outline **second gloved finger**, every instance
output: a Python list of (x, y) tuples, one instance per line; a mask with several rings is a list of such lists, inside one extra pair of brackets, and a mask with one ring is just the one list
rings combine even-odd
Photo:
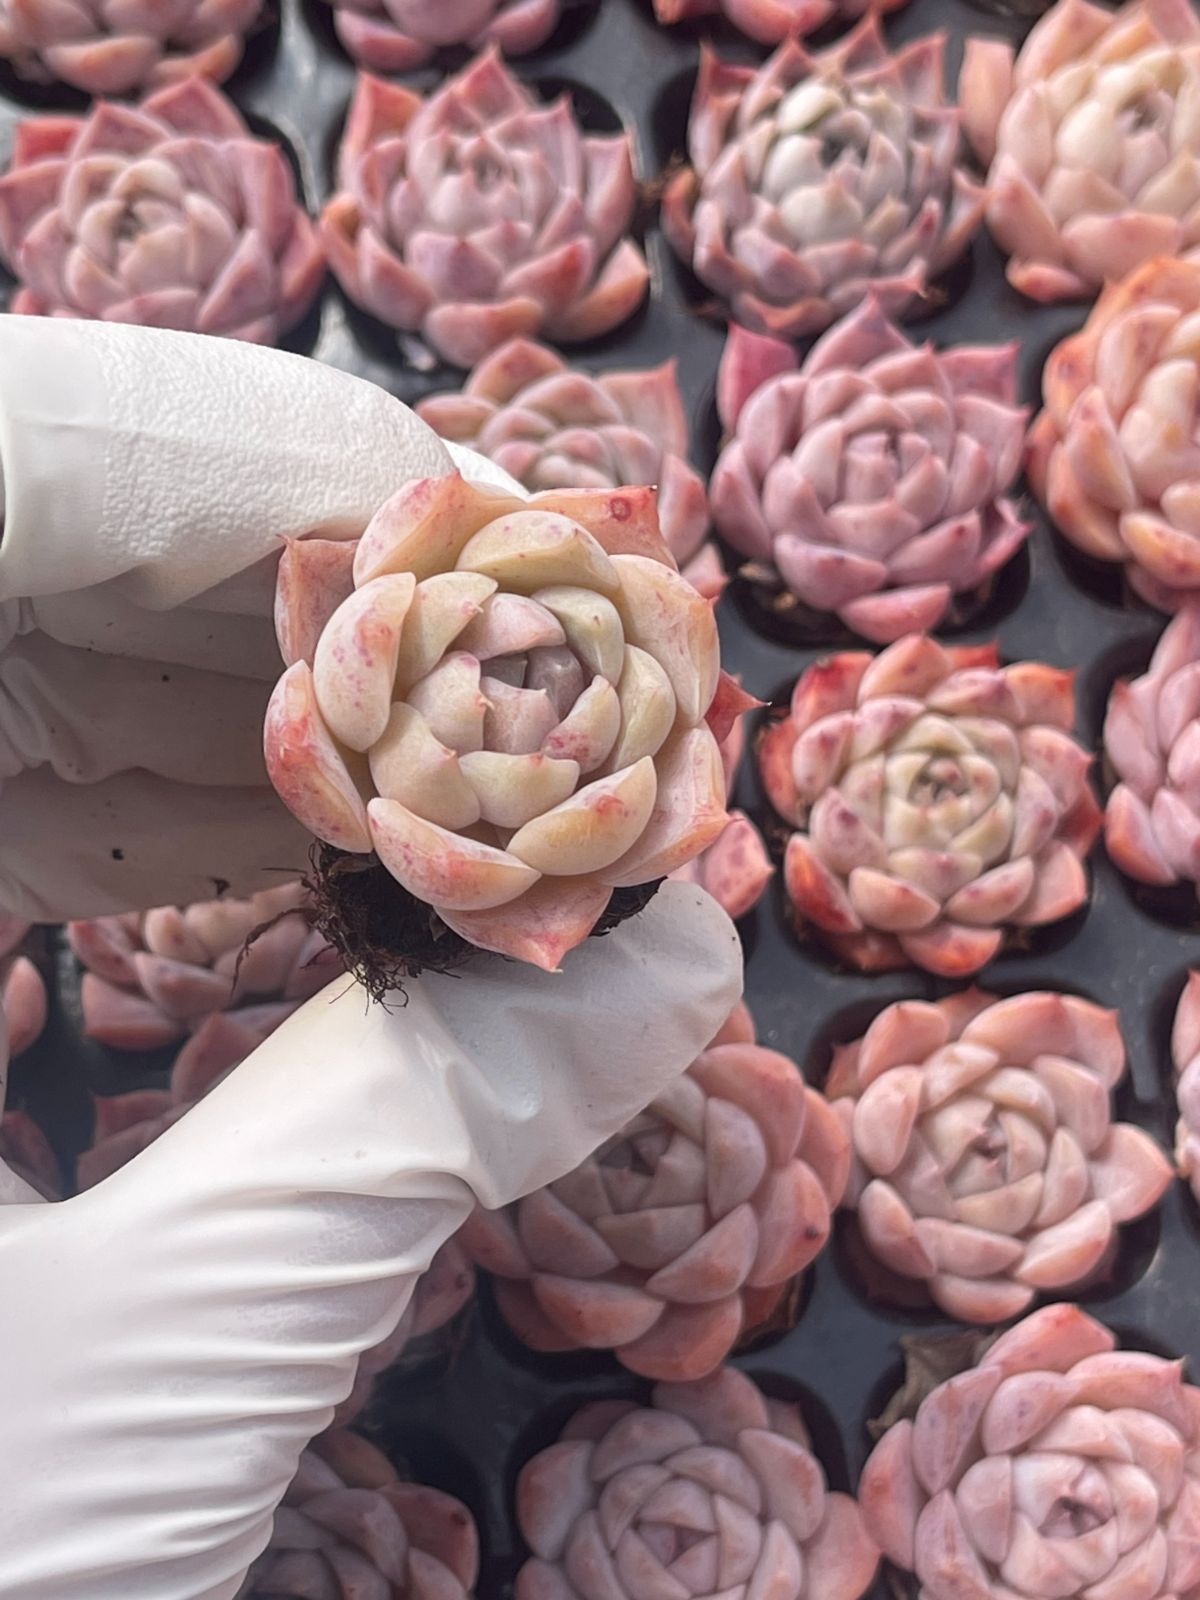
[(70, 784), (91, 784), (124, 771), (142, 769), (179, 783), (241, 786), (267, 783), (260, 732), (271, 685), (259, 679), (241, 678), (168, 663), (99, 654), (66, 646), (38, 632), (16, 640), (0, 657), (0, 782), (45, 763)]
[(267, 786), (199, 786), (175, 783), (147, 772), (125, 772), (96, 784), (66, 784), (43, 766), (4, 783), (0, 791), (0, 908), (36, 921), (55, 921), (209, 899), (227, 892), (243, 896), (305, 874), (312, 841)]

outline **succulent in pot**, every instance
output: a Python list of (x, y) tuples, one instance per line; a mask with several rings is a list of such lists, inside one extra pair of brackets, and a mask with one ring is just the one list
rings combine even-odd
[(818, 1254), (829, 1236), (831, 1212), (845, 1188), (849, 1142), (823, 1097), (808, 1087), (792, 1059), (755, 1043), (752, 1018), (743, 1004), (683, 1077), (574, 1172), (501, 1212), (475, 1211), (458, 1237), (476, 1263), (493, 1273), (499, 1309), (516, 1334), (534, 1350), (612, 1349), (620, 1363), (641, 1375), (675, 1382), (702, 1378), (719, 1366), (738, 1341), (775, 1314), (790, 1286)]
[(1171, 1168), (1156, 1144), (1143, 1130), (1112, 1118), (1111, 1095), (1125, 1073), (1126, 1055), (1117, 1014), (1074, 996), (1030, 991), (1003, 999), (970, 989), (935, 1002), (900, 1001), (883, 1009), (862, 1038), (836, 1049), (825, 1091), (849, 1134), (854, 1155), (846, 1198), (869, 1250), (890, 1272), (922, 1282), (938, 1307), (959, 1320), (994, 1324), (1027, 1311), (1037, 1294), (1062, 1292), (1096, 1280), (1112, 1263), (1119, 1225), (1141, 1217), (1157, 1204), (1171, 1180)]
[(157, 91), (136, 107), (101, 101), (83, 116), (31, 117), (17, 127), (9, 169), (0, 179), (0, 253), (21, 284), (11, 303), (16, 312), (130, 322), (273, 344), (309, 311), (324, 278), (324, 263), (313, 224), (298, 201), (292, 171), (280, 146), (254, 136), (231, 101), (204, 79), (192, 78)]
[(710, 522), (704, 482), (688, 461), (689, 429), (673, 358), (655, 369), (590, 373), (569, 366), (556, 352), (530, 339), (516, 338), (497, 349), (474, 369), (459, 393), (434, 395), (417, 403), (417, 411), (443, 438), (469, 446), (500, 465), (531, 492), (565, 489), (614, 489), (633, 484), (655, 484), (662, 537), (685, 575), (706, 594), (719, 594), (723, 581), (719, 559), (705, 541)]
[(527, 1463), (517, 1481), (517, 1520), (532, 1554), (516, 1578), (516, 1600), (583, 1600), (599, 1591), (644, 1600), (666, 1595), (788, 1596), (792, 1600), (861, 1600), (874, 1578), (879, 1556), (854, 1498), (828, 1489), (796, 1403), (766, 1398), (743, 1373), (723, 1367), (699, 1383), (657, 1383), (648, 1406), (611, 1400), (591, 1403), (575, 1414), (558, 1440)]
[(94, 96), (123, 95), (198, 76), (220, 83), (232, 73), (242, 58), (244, 37), (262, 18), (264, 0), (0, 0), (0, 57), (10, 60), (20, 76), (37, 82), (59, 80)]
[(402, 1480), (388, 1459), (362, 1435), (336, 1427), (315, 1439), (302, 1454), (296, 1475), (277, 1510), (269, 1546), (254, 1564), (236, 1600), (267, 1600), (271, 1597), (318, 1596), (335, 1600), (422, 1600), (435, 1594), (442, 1600), (465, 1600), (473, 1593), (479, 1570), (479, 1539), (474, 1520), (466, 1507), (454, 1497), (421, 1484)]
[(1200, 1201), (1200, 973), (1189, 971), (1174, 1017), (1171, 1044), (1178, 1112), (1175, 1142), (1175, 1158), (1180, 1172)]
[(543, 45), (558, 24), (562, 9), (561, 0), (447, 0), (435, 4), (427, 0), (326, 0), (332, 5), (334, 26), (341, 44), (356, 63), (369, 71), (386, 75), (408, 72), (427, 64), (442, 48), (466, 45), (477, 50), (493, 43), (508, 56), (522, 55)]
[(1057, 1304), (1037, 1310), (997, 1339), (978, 1363), (937, 1385), (911, 1419), (897, 1421), (879, 1441), (860, 1479), (859, 1498), (866, 1526), (892, 1565), (915, 1578), (920, 1596), (995, 1600), (1183, 1600), (1200, 1584), (1200, 1392), (1183, 1381), (1182, 1364), (1137, 1351), (1117, 1351), (1114, 1334), (1074, 1305)]
[(545, 106), (509, 71), (493, 48), (424, 99), (412, 91), (365, 74), (360, 77), (338, 155), (338, 190), (321, 215), (320, 232), (330, 266), (352, 302), (393, 328), (417, 334), (446, 361), (469, 367), (515, 336), (543, 334), (557, 342), (583, 340), (609, 331), (628, 318), (645, 298), (649, 271), (638, 245), (628, 236), (637, 198), (629, 135), (584, 135), (566, 95)]
[(1084, 860), (1100, 828), (1101, 811), (1088, 779), (1091, 758), (1072, 736), (1075, 702), (1072, 673), (1034, 661), (1001, 666), (995, 645), (943, 647), (925, 635), (911, 635), (877, 655), (848, 651), (819, 660), (799, 677), (786, 714), (768, 726), (758, 746), (760, 772), (771, 804), (792, 829), (784, 859), (784, 881), (799, 929), (813, 928), (843, 960), (868, 971), (911, 963), (943, 976), (968, 977), (992, 959), (1016, 931), (1057, 921), (1085, 904), (1088, 888)]
[(1030, 483), (1060, 532), (1091, 559), (1121, 566), (1131, 587), (1152, 605), (1169, 612), (1200, 593), (1200, 422), (1197, 417), (1197, 315), (1200, 311), (1200, 264), (1163, 258), (1152, 260), (1104, 290), (1082, 328), (1055, 347), (1042, 373), (1044, 406), (1030, 430), (1026, 463)]
[(1015, 404), (1017, 348), (976, 346), (945, 349), (911, 344), (870, 295), (816, 343), (802, 362), (791, 345), (733, 326), (726, 342), (718, 384), (720, 416), (729, 436), (711, 479), (711, 501), (718, 530), (786, 601), (838, 619), (854, 631), (880, 644), (937, 625), (985, 593), (995, 575), (1022, 545), (1030, 530), (1007, 493), (1020, 466), (1026, 411)]
[[(712, 606), (681, 576), (659, 532), (653, 490), (548, 492), (526, 500), (451, 475), (410, 483), (383, 506), (348, 553), (323, 541), (295, 541), (280, 566), (277, 629), (288, 668), (272, 696), (264, 731), (268, 769), (282, 799), (317, 837), (338, 852), (383, 863), (382, 904), (408, 907), (424, 949), (448, 951), (447, 935), (551, 969), (607, 915), (639, 908), (650, 886), (710, 845), (728, 821), (720, 746), (744, 700), (721, 672)], [(325, 874), (328, 891), (356, 893), (354, 862)]]
[(943, 101), (942, 36), (919, 40), (891, 55), (873, 13), (847, 37), (824, 51), (811, 53), (791, 37), (759, 68), (727, 64), (704, 46), (688, 130), (688, 163), (671, 178), (664, 193), (662, 219), (670, 244), (706, 286), (727, 303), (732, 320), (753, 331), (791, 339), (822, 331), (873, 290), (883, 311), (895, 315), (917, 302), (931, 280), (957, 260), (982, 217), (983, 192), (959, 164), (958, 111)]
[(968, 38), (959, 86), (965, 130), (980, 159), (988, 165), (987, 218), (992, 234), (1009, 255), (1008, 278), (1018, 290), (1042, 302), (1090, 295), (1154, 257), (1181, 255), (1200, 245), (1200, 136), (1196, 108), (1200, 98), (1200, 20), (1187, 0), (1129, 0), (1115, 11), (1087, 0), (1057, 0), (1030, 32), (1018, 53), (1002, 38)]

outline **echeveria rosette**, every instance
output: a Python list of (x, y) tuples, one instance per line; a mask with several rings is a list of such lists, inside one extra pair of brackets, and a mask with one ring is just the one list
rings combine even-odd
[(867, 971), (912, 964), (947, 977), (968, 977), (996, 955), (1014, 931), (1058, 921), (1086, 902), (1088, 887), (1084, 861), (1100, 827), (1101, 812), (1088, 778), (1091, 758), (1071, 735), (1075, 714), (1073, 673), (1033, 661), (1001, 667), (995, 645), (943, 647), (925, 635), (911, 635), (879, 653), (844, 652), (818, 661), (799, 677), (786, 715), (769, 726), (758, 747), (761, 776), (772, 806), (793, 829), (784, 859), (785, 884), (799, 927), (811, 926), (843, 959)]
[(683, 866), (714, 840), (728, 821), (720, 747), (744, 699), (722, 676), (713, 608), (678, 572), (658, 529), (652, 489), (553, 491), (524, 500), (450, 475), (410, 483), (380, 509), (356, 546), (299, 540), (282, 557), (276, 624), (288, 669), (274, 691), (265, 722), (267, 765), (280, 796), (312, 833), (338, 850), (377, 856), (400, 885), (468, 943), (552, 968), (595, 927), (616, 889), (642, 886)]
[(198, 76), (222, 83), (241, 61), (245, 33), (257, 22), (263, 9), (262, 0), (0, 0), (0, 56), (11, 61), (19, 75), (37, 81), (61, 80), (93, 96), (121, 95)]
[(673, 247), (703, 283), (728, 303), (732, 320), (753, 331), (792, 339), (823, 330), (874, 290), (883, 311), (895, 315), (914, 303), (932, 278), (956, 261), (982, 217), (982, 192), (959, 165), (959, 112), (943, 102), (943, 38), (934, 35), (889, 54), (875, 17), (870, 15), (844, 41), (812, 55), (790, 37), (761, 68), (727, 64), (704, 47), (688, 131), (689, 163), (669, 181), (663, 197), (662, 225)]
[[(714, 898), (733, 920), (745, 916), (758, 904), (774, 872), (765, 841), (759, 829), (744, 811), (733, 809), (723, 830), (701, 853), (669, 875), (676, 880), (696, 883)], [(745, 732), (742, 717), (738, 716), (720, 745), (728, 800), (732, 792), (745, 747)]]
[(592, 1402), (574, 1415), (557, 1442), (535, 1456), (519, 1473), (516, 1496), (518, 1525), (533, 1554), (516, 1576), (516, 1600), (586, 1600), (601, 1593), (628, 1600), (720, 1594), (728, 1600), (772, 1596), (794, 1600), (860, 1600), (874, 1579), (879, 1553), (851, 1496), (829, 1490), (796, 1404), (765, 1397), (747, 1376), (724, 1367), (699, 1383), (657, 1383), (646, 1407), (620, 1401)]
[(997, 1339), (978, 1364), (936, 1386), (913, 1419), (894, 1423), (876, 1447), (860, 1479), (859, 1500), (868, 1530), (894, 1566), (915, 1576), (921, 1600), (1192, 1600), (1200, 1591), (1200, 1392), (1182, 1380), (1182, 1363), (1135, 1351), (1117, 1351), (1113, 1334), (1075, 1306), (1058, 1304), (1037, 1310)]
[(493, 44), (509, 56), (525, 55), (548, 40), (561, 16), (561, 0), (421, 0), (327, 0), (334, 8), (334, 25), (340, 42), (356, 64), (374, 73), (393, 74), (408, 72), (427, 64), (441, 49), (465, 45), (478, 50)]
[(1043, 408), (1029, 432), (1027, 469), (1030, 482), (1060, 532), (1092, 559), (1121, 565), (1132, 588), (1153, 606), (1171, 612), (1190, 597), (1200, 597), (1200, 417), (1196, 408), (1200, 381), (1200, 265), (1166, 258), (1151, 261), (1105, 289), (1081, 330), (1062, 341), (1049, 356), (1043, 374)]
[(905, 4), (905, 0), (831, 0), (653, 0), (654, 13), (659, 21), (668, 25), (718, 13), (748, 36), (763, 44), (778, 44), (790, 36), (806, 36), (833, 20), (859, 19), (869, 11), (886, 12)]
[(558, 354), (533, 340), (518, 338), (500, 347), (476, 367), (459, 393), (433, 396), (418, 403), (417, 412), (444, 438), (469, 446), (500, 465), (532, 492), (568, 488), (604, 489), (636, 484), (657, 485), (659, 520), (664, 541), (688, 578), (705, 593), (719, 593), (723, 580), (719, 559), (704, 542), (710, 522), (704, 482), (688, 461), (689, 429), (673, 358), (654, 369), (590, 374), (569, 366)]
[(958, 597), (977, 594), (1023, 543), (1030, 529), (1006, 494), (1020, 465), (1027, 411), (1016, 405), (1016, 346), (938, 349), (910, 344), (872, 294), (815, 344), (802, 363), (791, 344), (731, 327), (717, 387), (722, 421), (730, 436), (717, 462), (710, 489), (714, 520), (727, 541), (814, 612), (834, 614), (855, 632), (882, 644), (942, 622)]
[(1185, 254), (1200, 245), (1200, 20), (1187, 0), (1132, 0), (1115, 11), (1083, 0), (1059, 0), (1034, 26), (1016, 57), (1009, 42), (993, 38), (967, 38), (959, 91), (966, 133), (981, 160), (988, 164), (987, 221), (995, 240), (1009, 253), (1008, 278), (1015, 288), (1040, 302), (1088, 296), (1152, 258)]
[(1200, 973), (1192, 969), (1188, 976), (1175, 1013), (1171, 1043), (1172, 1058), (1176, 1079), (1176, 1092), (1179, 1115), (1176, 1126), (1175, 1157), (1178, 1168), (1200, 1202)]
[(1110, 794), (1105, 813), (1105, 843), (1109, 854), (1121, 870), (1140, 882), (1161, 887), (1188, 882), (1200, 893), (1200, 603), (1193, 601), (1184, 606), (1162, 634), (1146, 673), (1132, 681), (1118, 681), (1110, 696), (1104, 728), (1104, 750), (1118, 781)]
[(85, 117), (51, 116), (30, 118), (18, 125), (9, 169), (0, 180), (0, 253), (21, 284), (11, 303), (16, 312), (127, 322), (273, 343), (310, 309), (325, 273), (314, 225), (298, 203), (291, 168), (279, 146), (253, 136), (233, 104), (213, 85), (194, 77), (158, 91), (137, 107), (100, 102)]
[(66, 929), (71, 948), (85, 969), (79, 990), (85, 1035), (119, 1049), (157, 1049), (187, 1038), (214, 1013), (228, 1013), (255, 1044), (343, 970), (338, 959), (312, 923), (305, 887), (296, 881), (245, 899), (231, 898), (74, 921)]
[(567, 343), (606, 333), (628, 318), (645, 298), (649, 271), (639, 247), (627, 236), (637, 202), (630, 136), (584, 135), (565, 93), (548, 105), (540, 103), (491, 49), (427, 97), (363, 73), (351, 107), (338, 158), (339, 192), (327, 203), (319, 225), (329, 263), (350, 300), (393, 328), (418, 333), (444, 360), (469, 367), (513, 337), (542, 335)]
[(476, 1211), (458, 1236), (477, 1263), (494, 1274), (498, 1308), (518, 1336), (534, 1350), (611, 1349), (622, 1364), (642, 1376), (675, 1382), (702, 1379), (720, 1365), (741, 1337), (771, 1317), (790, 1285), (823, 1248), (849, 1171), (849, 1142), (824, 1097), (808, 1087), (793, 1060), (754, 1042), (753, 1020), (740, 1005), (712, 1044), (676, 1083), (572, 1173), (501, 1212)]
[(1036, 1294), (1068, 1291), (1096, 1278), (1112, 1260), (1119, 1225), (1142, 1216), (1158, 1202), (1172, 1178), (1170, 1166), (1155, 1142), (1137, 1127), (1112, 1120), (1111, 1094), (1125, 1074), (1126, 1056), (1117, 1013), (1072, 996), (1031, 991), (1000, 1000), (973, 989), (936, 1002), (902, 1001), (884, 1008), (861, 1039), (837, 1048), (825, 1092), (850, 1135), (853, 1159), (847, 1195), (867, 1247), (891, 1272), (923, 1282), (931, 1298), (950, 1316), (969, 1322), (998, 1323), (1027, 1311)]
[(454, 1497), (423, 1485), (402, 1480), (386, 1457), (360, 1434), (337, 1427), (317, 1437), (302, 1454), (296, 1475), (278, 1508), (268, 1548), (253, 1565), (237, 1600), (271, 1600), (275, 1597), (309, 1596), (332, 1600), (469, 1600), (479, 1573), (479, 1535), (469, 1510)]

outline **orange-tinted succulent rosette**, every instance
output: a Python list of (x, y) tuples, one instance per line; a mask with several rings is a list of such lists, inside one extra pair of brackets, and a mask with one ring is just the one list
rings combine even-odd
[(616, 889), (639, 887), (676, 870), (710, 844), (727, 822), (719, 738), (748, 699), (721, 675), (713, 607), (680, 575), (659, 531), (653, 490), (555, 491), (524, 500), (451, 475), (410, 483), (379, 510), (356, 547), (317, 540), (293, 543), (281, 568), (277, 624), (288, 669), (273, 694), (266, 721), (266, 753), (272, 780), (287, 806), (319, 839), (344, 851), (376, 855), (400, 885), (469, 943), (552, 968), (595, 927)]

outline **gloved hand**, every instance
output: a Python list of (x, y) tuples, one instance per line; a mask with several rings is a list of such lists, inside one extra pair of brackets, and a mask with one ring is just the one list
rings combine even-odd
[[(716, 1032), (740, 991), (739, 943), (724, 913), (692, 886), (667, 885), (643, 915), (571, 954), (558, 975), (482, 956), (460, 977), (427, 976), (410, 985), (407, 1005), (371, 1006), (347, 978), (315, 997), (152, 1147), (83, 1197), (47, 1206), (1, 1167), (0, 1264), (0, 1596), (8, 1600), (230, 1600), (268, 1536), (272, 1514), (306, 1444), (350, 1390), (359, 1355), (396, 1327), (417, 1276), (477, 1201), (495, 1207), (566, 1172), (659, 1092)], [(7, 504), (0, 568), (0, 908), (53, 918), (212, 895), (214, 878), (246, 891), (303, 867), (307, 844), (268, 791), (260, 755), (260, 714), (279, 666), (269, 621), (277, 540), (311, 530), (352, 537), (403, 480), (447, 467), (441, 443), (389, 395), (301, 359), (224, 342), (115, 326), (0, 318), (0, 440)]]
[(374, 385), (301, 357), (233, 342), (115, 324), (0, 316), (0, 420), (4, 521), (0, 555), (0, 908), (38, 921), (83, 916), (269, 887), (306, 870), (309, 841), (270, 790), (261, 754), (262, 711), (282, 667), (272, 624), (275, 570), (284, 539), (306, 533), (355, 539), (379, 504), (407, 480), (461, 466), (473, 477), (513, 483), (492, 464), (462, 447), (446, 445), (406, 407)]

